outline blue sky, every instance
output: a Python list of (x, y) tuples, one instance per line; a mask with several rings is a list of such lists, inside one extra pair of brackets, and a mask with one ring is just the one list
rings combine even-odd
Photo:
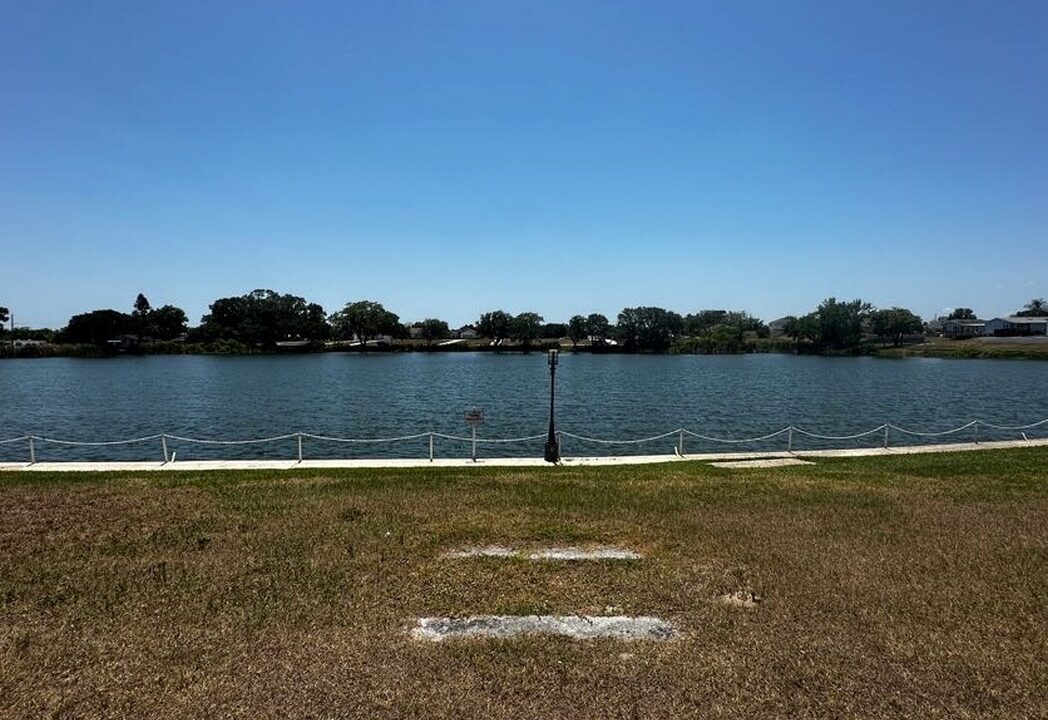
[(925, 316), (954, 305), (972, 306), (983, 315), (1001, 314), (1048, 290), (1048, 2), (612, 2), (154, 2), (6, 2), (0, 30), (0, 303), (15, 310), (19, 324), (61, 326), (73, 312), (105, 307), (128, 310), (136, 293), (186, 308), (195, 323), (212, 299), (263, 287), (303, 295), (332, 311), (351, 299), (376, 298), (407, 320), (435, 315), (462, 324), (486, 309), (537, 310), (550, 321), (599, 310), (612, 317), (625, 305), (656, 304), (686, 312), (706, 308), (744, 308), (766, 319), (806, 311), (829, 295), (907, 306)]

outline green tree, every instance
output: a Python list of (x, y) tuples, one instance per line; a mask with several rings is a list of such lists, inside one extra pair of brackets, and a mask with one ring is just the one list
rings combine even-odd
[(66, 343), (91, 344), (103, 347), (111, 340), (119, 339), (123, 335), (132, 334), (136, 328), (135, 320), (129, 315), (110, 309), (104, 309), (71, 316), (68, 326), (59, 333), (59, 340)]
[(540, 336), (544, 339), (558, 340), (568, 335), (569, 332), (567, 323), (546, 323), (542, 325)]
[(718, 352), (736, 352), (742, 349), (744, 338), (744, 331), (741, 324), (737, 322), (722, 322), (713, 326), (704, 332), (702, 336), (707, 340), (710, 350)]
[(965, 308), (954, 308), (948, 316), (947, 320), (976, 320), (976, 315), (971, 308)]
[(625, 308), (618, 314), (618, 330), (620, 338), (628, 350), (663, 352), (668, 349), (675, 336), (679, 335), (683, 329), (683, 318), (677, 313), (658, 307), (644, 306), (633, 308)]
[(421, 333), (421, 337), (426, 341), (427, 346), (432, 345), (433, 341), (443, 339), (450, 337), (450, 329), (447, 322), (433, 318), (428, 318), (418, 323)]
[(524, 312), (514, 317), (511, 323), (511, 338), (522, 344), (525, 348), (529, 348), (532, 342), (540, 336), (541, 332), (541, 327), (544, 320), (542, 316), (533, 312)]
[(592, 313), (587, 317), (586, 322), (587, 332), (592, 342), (598, 345), (604, 345), (610, 334), (610, 324), (607, 317), (599, 313)]
[(870, 316), (873, 332), (885, 342), (889, 342), (895, 346), (901, 345), (906, 335), (917, 333), (923, 331), (923, 323), (920, 317), (907, 309), (896, 307), (874, 311)]
[(1042, 298), (1035, 298), (1025, 305), (1023, 310), (1017, 312), (1017, 316), (1026, 317), (1039, 317), (1048, 316), (1048, 301)]
[(686, 335), (693, 336), (699, 336), (714, 326), (722, 322), (728, 313), (724, 310), (703, 310), (697, 313), (691, 313), (685, 316), (683, 320), (683, 331)]
[(187, 331), (188, 317), (183, 309), (170, 305), (165, 305), (150, 311), (149, 316), (149, 325), (152, 336), (159, 340), (168, 341), (176, 339)]
[(149, 301), (144, 294), (139, 293), (136, 298), (133, 308), (132, 316), (145, 316), (150, 312), (151, 306)]
[(589, 333), (587, 319), (581, 315), (576, 315), (571, 317), (568, 323), (568, 336), (572, 343), (573, 349), (576, 348), (579, 342), (586, 338)]
[(476, 324), (477, 333), (482, 337), (490, 338), (495, 346), (499, 346), (503, 341), (510, 336), (512, 330), (513, 316), (501, 310), (496, 310), (482, 314)]
[(197, 339), (208, 341), (223, 340), (233, 340), (253, 346), (273, 347), (277, 341), (292, 340), (324, 340), (329, 336), (330, 330), (323, 308), (315, 303), (309, 303), (301, 297), (259, 289), (245, 295), (218, 299), (211, 304), (210, 312), (202, 318), (201, 324), (193, 334)]
[(330, 320), (339, 336), (345, 339), (358, 339), (361, 343), (362, 349), (367, 350), (367, 342), (382, 334), (392, 334), (396, 332), (399, 325), (399, 316), (385, 309), (381, 303), (366, 300), (349, 303), (340, 311), (332, 315)]
[(854, 349), (861, 344), (863, 333), (863, 323), (873, 308), (870, 304), (858, 299), (848, 302), (842, 302), (832, 297), (822, 302), (814, 314), (814, 319), (818, 327), (818, 337), (815, 342), (823, 349), (844, 350)]
[(0, 307), (0, 336), (5, 332), (4, 324), (8, 322), (10, 318), (10, 310), (6, 307)]

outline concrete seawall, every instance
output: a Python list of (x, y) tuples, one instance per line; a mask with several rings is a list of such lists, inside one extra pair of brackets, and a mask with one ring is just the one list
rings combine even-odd
[[(144, 462), (124, 461), (102, 462), (22, 462), (0, 463), (0, 471), (58, 472), (157, 471), (164, 472), (222, 470), (286, 470), (344, 468), (400, 468), (451, 467), (472, 468), (495, 467), (548, 467), (548, 463), (538, 457), (480, 459), (475, 462), (467, 458), (417, 459), (342, 459), (320, 460), (192, 460), (168, 462)], [(687, 454), (683, 456), (669, 455), (603, 456), (563, 458), (561, 466), (568, 467), (626, 465), (784, 458), (815, 458), (891, 456), (935, 453), (968, 452), (1015, 448), (1048, 447), (1048, 437), (1026, 440), (905, 446), (886, 448), (865, 448), (786, 451)]]

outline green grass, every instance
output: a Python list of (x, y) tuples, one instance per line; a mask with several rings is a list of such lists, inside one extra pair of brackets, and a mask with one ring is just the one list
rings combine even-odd
[(929, 357), (971, 359), (1023, 359), (1048, 360), (1048, 343), (1014, 343), (993, 341), (987, 342), (979, 339), (951, 340), (940, 338), (929, 338), (925, 343), (900, 347), (884, 347), (876, 349), (875, 354), (886, 357)]
[[(408, 717), (1044, 717), (1043, 679), (1048, 675), (1048, 448), (822, 461), (814, 466), (735, 471), (696, 464), (582, 468), (79, 474), (1, 473), (0, 488), (0, 717), (243, 717), (247, 718)], [(682, 637), (662, 644), (583, 643), (545, 638), (492, 642), (417, 643), (407, 636), (414, 619), (427, 614), (546, 613), (654, 614), (678, 624)], [(445, 548), (490, 543), (532, 546), (554, 543), (623, 545), (646, 553), (642, 562), (566, 564), (489, 559), (436, 561)], [(715, 598), (737, 590), (753, 591), (763, 599), (753, 610), (728, 607)]]

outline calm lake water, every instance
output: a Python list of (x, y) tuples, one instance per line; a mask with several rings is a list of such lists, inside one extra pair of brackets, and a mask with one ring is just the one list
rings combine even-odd
[[(162, 432), (198, 438), (239, 439), (272, 436), (296, 431), (355, 438), (390, 437), (430, 431), (467, 436), (462, 412), (474, 405), (485, 409), (487, 422), (480, 430), (480, 437), (505, 438), (544, 433), (547, 421), (548, 373), (544, 354), (384, 354), (243, 357), (169, 356), (103, 359), (37, 359), (0, 361), (0, 439), (28, 434), (71, 440), (96, 441), (138, 437)], [(1048, 418), (1048, 362), (1022, 361), (797, 357), (785, 355), (701, 356), (562, 356), (557, 375), (557, 429), (591, 437), (619, 439), (647, 437), (683, 426), (706, 435), (735, 438), (759, 436), (792, 424), (824, 434), (841, 435), (867, 430), (887, 421), (921, 431), (943, 431), (976, 418), (999, 425), (1018, 425)], [(140, 445), (74, 449), (54, 444), (37, 444), (38, 459), (159, 459), (162, 449), (157, 441)], [(427, 439), (392, 445), (343, 445), (306, 439), (306, 457), (426, 456)], [(294, 457), (295, 440), (263, 445), (215, 447), (168, 441), (179, 458), (250, 457)], [(602, 446), (565, 437), (563, 454), (671, 453), (673, 438), (637, 445)], [(542, 440), (480, 447), (480, 455), (542, 455)], [(877, 445), (883, 438), (875, 435), (858, 441), (825, 443), (797, 437), (794, 447)], [(437, 456), (468, 456), (468, 443), (437, 439)], [(0, 459), (24, 460), (26, 443), (0, 445)], [(784, 448), (785, 436), (742, 446), (743, 450)], [(689, 438), (686, 451), (731, 448)], [(1019, 436), (982, 430), (982, 438)], [(901, 444), (915, 440), (896, 433), (891, 442)], [(1048, 435), (1048, 425), (1030, 433), (1030, 437)], [(971, 439), (967, 430), (953, 438)]]

